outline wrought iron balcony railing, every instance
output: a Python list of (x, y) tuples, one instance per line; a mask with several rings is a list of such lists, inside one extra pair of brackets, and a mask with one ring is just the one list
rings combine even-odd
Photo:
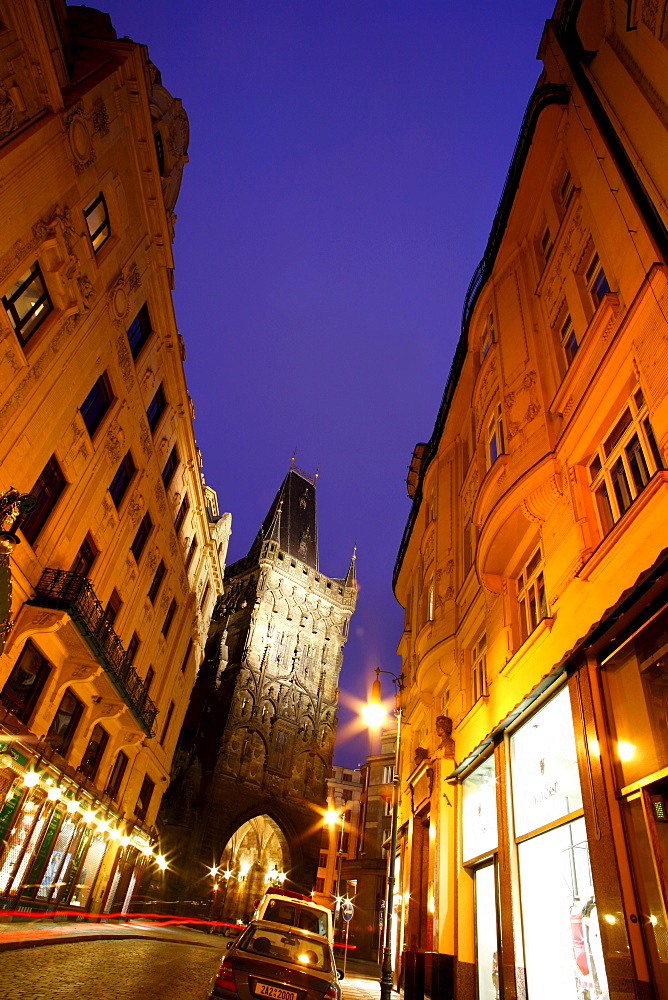
[(138, 723), (147, 735), (153, 735), (153, 726), (158, 710), (150, 699), (144, 682), (133, 667), (128, 654), (106, 616), (105, 611), (88, 580), (81, 575), (66, 571), (48, 568), (44, 571), (36, 589), (36, 594), (30, 603), (38, 606), (58, 609), (66, 611), (91, 649), (98, 662), (102, 665)]

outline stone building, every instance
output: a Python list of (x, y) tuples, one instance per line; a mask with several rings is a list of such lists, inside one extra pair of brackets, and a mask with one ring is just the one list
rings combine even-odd
[(314, 901), (334, 909), (335, 933), (343, 928), (336, 905), (337, 896), (345, 897), (355, 887), (349, 887), (343, 877), (343, 864), (355, 855), (359, 833), (361, 784), (361, 771), (333, 764), (327, 783), (327, 811), (337, 816), (336, 822), (328, 822), (323, 826), (315, 887), (313, 896)]
[(397, 947), (405, 952), (406, 995), (566, 1000), (668, 997), (667, 695), (668, 395), (668, 158), (668, 10), (665, 3), (559, 2), (539, 44), (543, 70), (528, 107), (485, 253), (466, 297), (461, 335), (432, 435), (415, 449), (408, 481), (412, 507), (395, 569), (395, 591), (406, 612), (400, 648), (404, 681), (399, 846), (403, 898), (409, 897)]
[[(126, 911), (139, 876), (160, 849), (154, 825), (190, 692), (203, 654), (210, 616), (221, 587), (230, 516), (219, 517), (215, 493), (204, 485), (183, 368), (184, 347), (172, 306), (174, 211), (188, 144), (188, 121), (180, 102), (165, 90), (144, 46), (117, 38), (107, 16), (87, 7), (67, 7), (59, 0), (28, 0), (3, 6), (0, 47), (0, 489), (5, 499), (2, 543), (10, 560), (12, 621), (0, 660), (0, 908), (21, 910)], [(37, 500), (15, 523), (6, 503), (11, 488)]]
[(337, 722), (338, 680), (349, 624), (356, 603), (355, 556), (345, 578), (328, 578), (319, 570), (315, 478), (291, 466), (247, 556), (226, 568), (223, 595), (214, 612), (205, 656), (179, 742), (178, 768), (162, 819), (174, 869), (166, 891), (169, 900), (211, 900), (213, 912), (227, 919), (248, 916), (267, 883), (278, 880), (307, 893), (313, 890), (317, 872), (321, 830)]

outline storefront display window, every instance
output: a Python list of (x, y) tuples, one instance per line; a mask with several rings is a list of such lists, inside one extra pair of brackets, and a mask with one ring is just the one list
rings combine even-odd
[(62, 824), (41, 881), (36, 898), (45, 900), (49, 898), (53, 890), (59, 886), (62, 876), (68, 865), (71, 855), (68, 850), (76, 829), (76, 824), (70, 817), (66, 817)]
[(668, 615), (663, 611), (640, 632), (603, 662), (602, 676), (609, 704), (611, 724), (615, 741), (614, 752), (618, 781), (621, 788), (668, 767)]
[(77, 882), (72, 896), (71, 903), (83, 907), (87, 905), (90, 893), (92, 889), (103, 859), (107, 844), (103, 836), (97, 834), (92, 837), (81, 868), (77, 877)]
[(515, 833), (518, 837), (576, 812), (582, 808), (582, 801), (568, 689), (563, 688), (514, 733), (511, 742), (511, 764)]
[(499, 957), (497, 911), (497, 894), (495, 864), (490, 864), (474, 871), (475, 900), (476, 966), (477, 970), (478, 1000), (499, 1000)]
[(473, 859), (495, 850), (498, 844), (496, 798), (496, 779), (494, 758), (490, 757), (462, 782), (463, 794), (463, 852), (465, 861)]

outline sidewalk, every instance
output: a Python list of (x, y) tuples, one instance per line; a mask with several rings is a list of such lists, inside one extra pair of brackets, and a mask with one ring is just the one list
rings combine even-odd
[(380, 987), (379, 980), (356, 975), (347, 975), (340, 983), (343, 1000), (379, 1000), (380, 994)]
[(228, 940), (220, 935), (210, 935), (205, 932), (191, 929), (178, 925), (162, 925), (137, 919), (126, 923), (110, 922), (91, 923), (77, 922), (63, 922), (51, 920), (24, 920), (8, 923), (0, 922), (0, 952), (15, 949), (114, 938), (143, 938), (184, 943), (213, 949), (222, 953)]

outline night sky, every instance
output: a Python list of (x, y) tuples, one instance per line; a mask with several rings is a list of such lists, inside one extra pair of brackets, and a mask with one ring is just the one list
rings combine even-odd
[[(362, 696), (376, 666), (398, 673), (402, 613), (391, 590), (392, 571), (409, 508), (405, 478), (415, 442), (429, 439), (458, 336), (464, 293), (485, 246), (525, 108), (541, 68), (535, 56), (552, 0), (463, 0), (167, 0), (99, 0), (120, 35), (146, 44), (168, 90), (182, 100), (191, 124), (190, 157), (177, 206), (175, 310), (187, 350), (186, 373), (196, 412), (195, 431), (208, 481), (234, 519), (229, 562), (245, 555), (297, 450), (297, 465), (312, 474), (318, 466), (320, 571), (332, 577), (344, 576), (356, 541), (359, 595), (341, 674), (341, 691)], [(354, 767), (368, 752), (367, 736), (341, 739), (350, 728), (350, 711), (343, 707), (335, 762)]]

